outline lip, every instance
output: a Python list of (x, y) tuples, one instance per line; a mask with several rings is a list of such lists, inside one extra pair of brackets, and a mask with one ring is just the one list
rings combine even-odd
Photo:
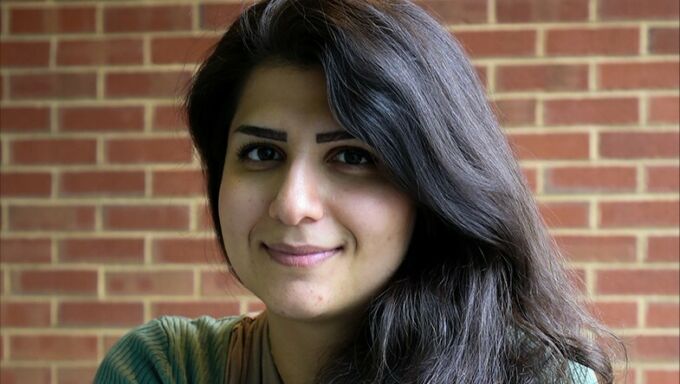
[(268, 244), (262, 243), (263, 247), (275, 262), (283, 265), (293, 267), (309, 267), (317, 265), (339, 253), (342, 249), (342, 247), (331, 248), (308, 245), (299, 245), (295, 246), (281, 243), (273, 244)]

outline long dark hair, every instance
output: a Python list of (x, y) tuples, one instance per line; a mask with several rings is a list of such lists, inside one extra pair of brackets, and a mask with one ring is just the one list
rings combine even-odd
[(539, 215), (532, 196), (473, 69), (456, 40), (428, 14), (406, 0), (268, 0), (249, 7), (232, 24), (196, 74), (185, 101), (190, 132), (201, 157), (215, 234), (226, 259), (218, 212), (218, 197), (227, 146), (228, 129), (245, 79), (255, 66), (270, 62), (323, 69), (331, 111), (341, 126), (375, 150), (396, 186), (408, 192), (418, 204), (416, 225), (406, 258), (385, 289), (373, 299), (354, 338), (327, 359), (316, 380), (321, 383), (569, 383), (569, 361), (592, 368), (603, 383), (613, 383), (611, 355), (601, 339), (618, 339), (588, 314), (565, 271), (563, 259)]

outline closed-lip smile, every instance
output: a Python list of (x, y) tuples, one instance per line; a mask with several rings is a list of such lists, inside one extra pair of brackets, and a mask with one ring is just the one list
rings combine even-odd
[(339, 253), (343, 247), (324, 247), (304, 244), (298, 245), (293, 245), (282, 243), (273, 243), (269, 244), (263, 243), (263, 247), (274, 261), (282, 265), (290, 267), (309, 267), (317, 265)]
[(291, 245), (283, 243), (272, 243), (270, 244), (264, 243), (265, 247), (269, 249), (283, 253), (294, 255), (304, 255), (320, 253), (331, 251), (338, 249), (340, 247), (323, 247), (311, 245), (304, 244), (300, 245)]

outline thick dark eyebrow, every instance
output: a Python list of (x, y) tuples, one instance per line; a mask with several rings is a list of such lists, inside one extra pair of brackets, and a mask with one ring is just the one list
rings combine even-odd
[(234, 131), (248, 135), (280, 141), (285, 142), (287, 141), (287, 133), (285, 132), (271, 129), (248, 125), (241, 125)]
[[(268, 128), (260, 127), (249, 125), (241, 125), (234, 131), (249, 135), (278, 141), (287, 142), (287, 133), (285, 132)], [(321, 133), (316, 135), (316, 143), (325, 143), (335, 141), (355, 139), (355, 137), (345, 131), (333, 131), (335, 132)]]

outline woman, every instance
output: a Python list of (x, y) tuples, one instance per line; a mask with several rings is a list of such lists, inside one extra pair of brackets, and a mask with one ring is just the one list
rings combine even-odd
[(610, 356), (586, 332), (600, 337), (613, 336), (587, 314), (566, 277), (559, 254), (549, 237), (504, 136), (489, 108), (476, 75), (456, 41), (424, 11), (404, 0), (271, 0), (258, 3), (243, 12), (199, 69), (186, 100), (190, 132), (202, 159), (213, 223), (219, 243), (233, 274), (267, 306), (257, 317), (199, 318), (162, 317), (129, 333), (114, 346), (98, 370), (96, 382), (254, 383), (584, 383), (613, 383)]

